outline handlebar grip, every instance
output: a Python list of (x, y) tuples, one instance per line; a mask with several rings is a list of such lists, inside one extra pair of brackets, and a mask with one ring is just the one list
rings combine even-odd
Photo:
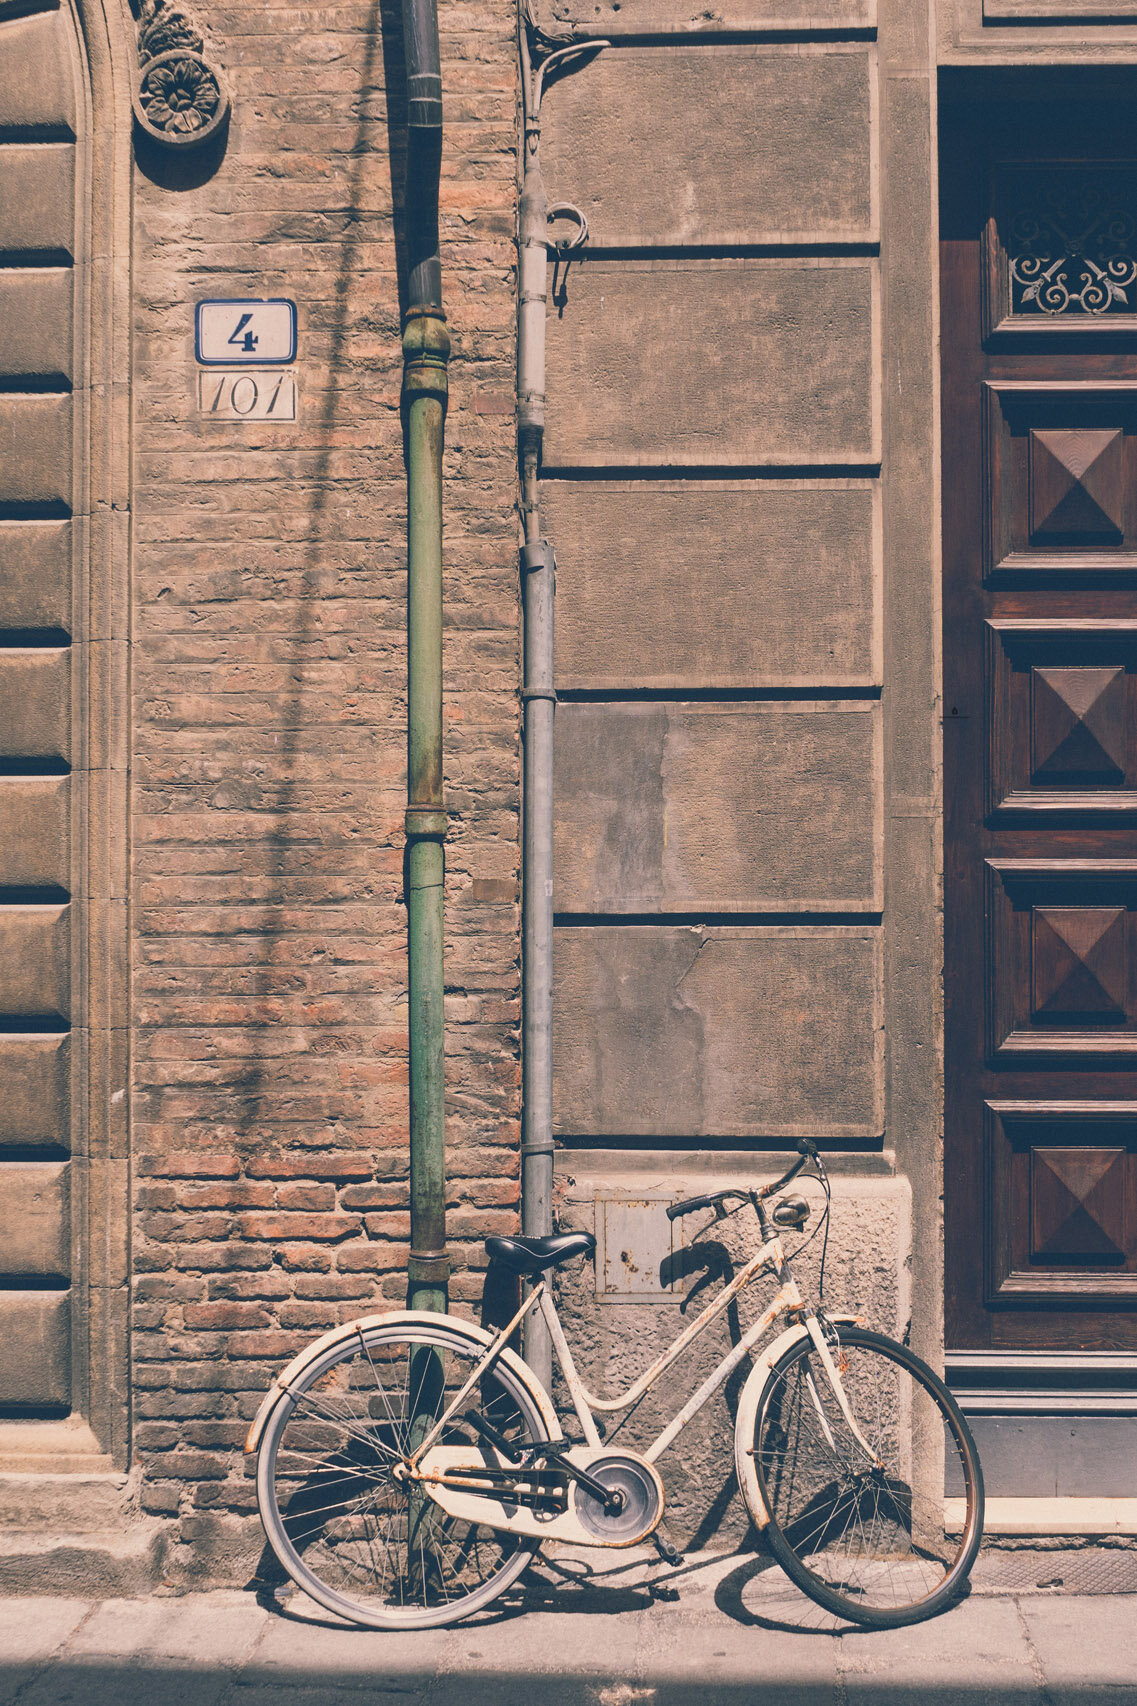
[(666, 1209), (667, 1218), (672, 1221), (698, 1209), (709, 1207), (714, 1207), (718, 1199), (715, 1195), (700, 1195), (669, 1205)]
[(799, 1139), (796, 1146), (799, 1154), (805, 1157), (816, 1159), (818, 1152), (818, 1147), (812, 1140), (803, 1137)]

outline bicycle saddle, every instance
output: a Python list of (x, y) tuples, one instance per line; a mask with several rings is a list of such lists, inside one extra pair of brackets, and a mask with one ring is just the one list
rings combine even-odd
[(591, 1254), (595, 1247), (596, 1239), (590, 1234), (583, 1231), (538, 1237), (491, 1236), (485, 1240), (485, 1248), (488, 1256), (513, 1273), (524, 1276), (533, 1276), (550, 1268), (561, 1265), (577, 1256)]

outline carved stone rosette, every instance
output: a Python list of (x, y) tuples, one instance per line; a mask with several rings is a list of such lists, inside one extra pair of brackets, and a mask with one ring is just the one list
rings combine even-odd
[(228, 117), (229, 101), (219, 74), (206, 58), (204, 38), (184, 11), (165, 0), (143, 0), (139, 18), (138, 37), (139, 71), (133, 101), (135, 120), (146, 135), (162, 146), (185, 151), (199, 147), (217, 134)]

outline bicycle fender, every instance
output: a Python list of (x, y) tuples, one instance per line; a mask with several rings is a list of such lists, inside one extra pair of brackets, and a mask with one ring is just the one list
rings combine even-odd
[[(330, 1330), (302, 1350), (279, 1374), (268, 1390), (249, 1429), (243, 1449), (246, 1454), (255, 1453), (273, 1409), (300, 1374), (329, 1349), (358, 1337), (360, 1332), (379, 1326), (429, 1325), (452, 1336), (456, 1344), (473, 1339), (486, 1349), (491, 1346), (496, 1335), (476, 1325), (427, 1311), (398, 1311), (363, 1317)], [(513, 1351), (507, 1347), (499, 1353), (499, 1358), (527, 1390), (540, 1414), (551, 1440), (561, 1440), (563, 1433), (552, 1402), (529, 1366)]]
[[(801, 1340), (810, 1341), (808, 1327), (800, 1321), (770, 1343), (756, 1360), (739, 1399), (735, 1428), (735, 1464), (738, 1481), (756, 1528), (763, 1529), (770, 1520), (760, 1492), (752, 1453), (756, 1422), (762, 1394), (772, 1370), (787, 1351)], [(827, 1319), (848, 1325), (859, 1324), (860, 1318), (852, 1314), (829, 1313)]]

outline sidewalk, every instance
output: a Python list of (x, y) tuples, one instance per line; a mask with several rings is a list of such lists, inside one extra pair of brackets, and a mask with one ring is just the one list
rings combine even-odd
[(677, 1570), (616, 1553), (539, 1562), (505, 1605), (464, 1626), (414, 1635), (371, 1633), (333, 1625), (301, 1595), (280, 1603), (238, 1590), (132, 1600), (7, 1599), (0, 1602), (0, 1706), (353, 1706), (364, 1697), (413, 1706), (747, 1706), (1003, 1706), (1137, 1706), (1137, 1595), (1126, 1592), (1076, 1594), (1034, 1587), (1030, 1578), (1134, 1581), (1133, 1554), (1034, 1553), (1027, 1559), (982, 1561), (971, 1597), (945, 1616), (914, 1628), (879, 1635), (840, 1628), (798, 1593), (768, 1561), (752, 1556), (696, 1555)]

